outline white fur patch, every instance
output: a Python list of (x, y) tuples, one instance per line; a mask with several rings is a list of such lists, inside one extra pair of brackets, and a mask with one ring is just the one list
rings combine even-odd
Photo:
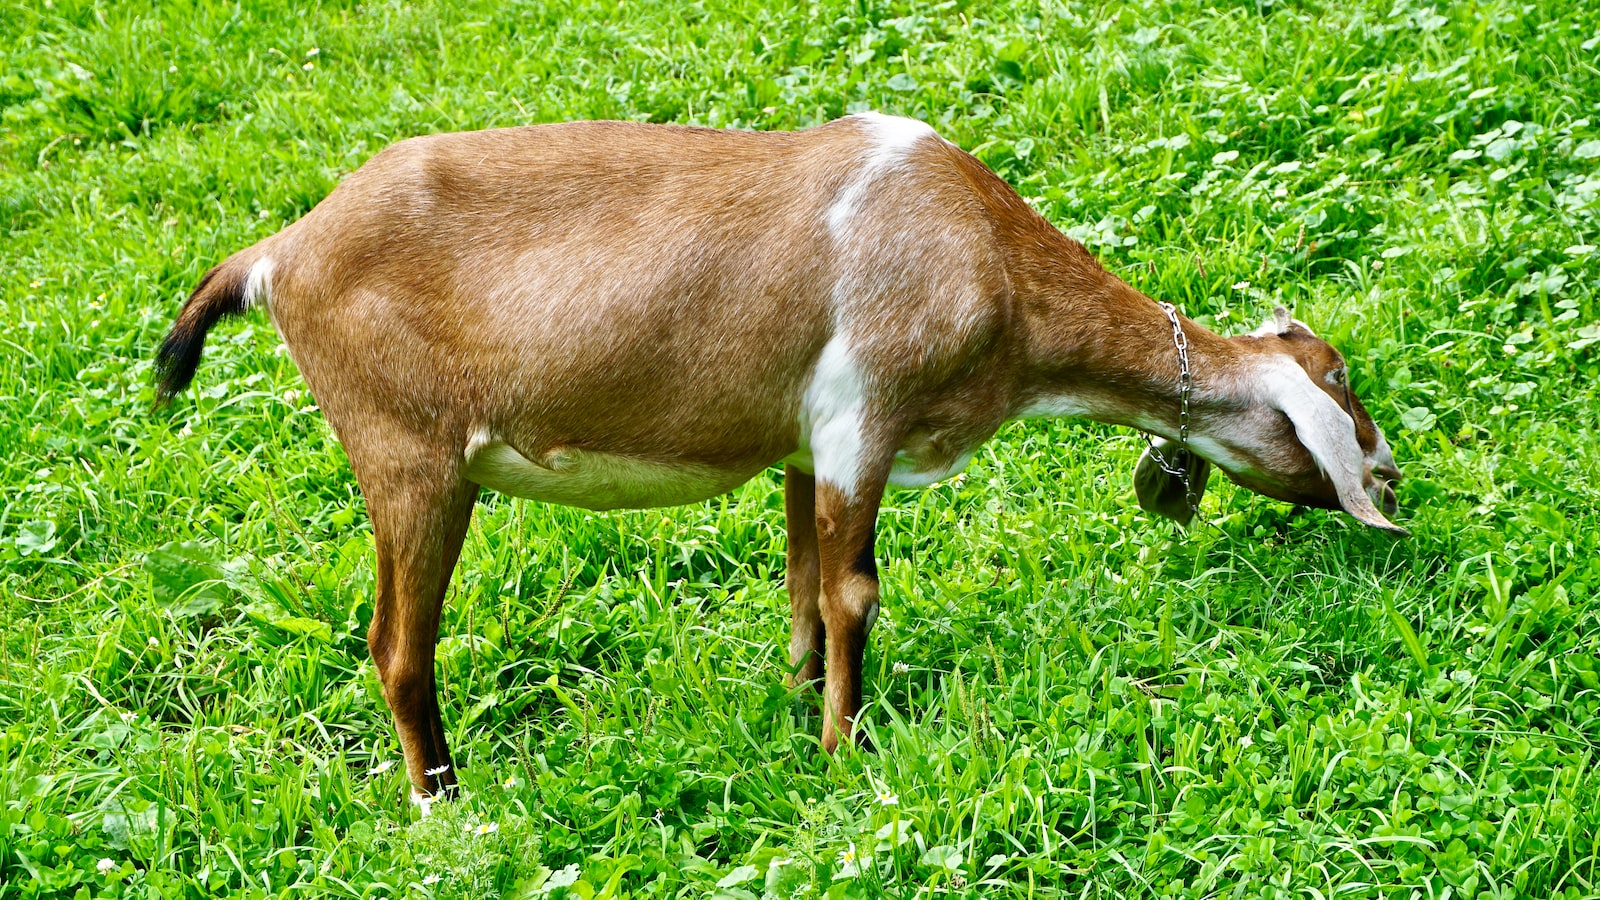
[(884, 172), (890, 170), (900, 163), (917, 143), (928, 138), (938, 138), (937, 133), (925, 123), (912, 119), (869, 112), (855, 115), (849, 118), (866, 126), (871, 141), (859, 175), (845, 187), (826, 214), (830, 234), (837, 240), (846, 239), (850, 225), (873, 182)]
[(873, 111), (853, 115), (851, 119), (868, 125), (876, 142), (868, 161), (869, 166), (887, 165), (896, 161), (918, 142), (925, 138), (938, 136), (932, 127), (918, 120), (904, 117), (892, 116)]
[(1242, 457), (1238, 455), (1225, 445), (1207, 436), (1190, 433), (1188, 440), (1189, 447), (1202, 458), (1232, 472), (1250, 472), (1254, 468)]
[(571, 448), (556, 448), (531, 461), (507, 444), (494, 439), (481, 428), (473, 433), (465, 451), (464, 476), (480, 485), (505, 494), (564, 505), (599, 510), (672, 506), (696, 502), (721, 494), (747, 480), (749, 473), (725, 471), (693, 463), (672, 464)]
[(796, 452), (785, 459), (853, 497), (857, 491), (863, 457), (863, 430), (866, 401), (863, 380), (854, 360), (848, 333), (836, 335), (825, 345), (802, 397), (800, 413), (800, 442)]
[(243, 292), (244, 302), (247, 307), (257, 305), (268, 305), (270, 301), (271, 278), (275, 262), (269, 257), (263, 257), (252, 265), (247, 275)]

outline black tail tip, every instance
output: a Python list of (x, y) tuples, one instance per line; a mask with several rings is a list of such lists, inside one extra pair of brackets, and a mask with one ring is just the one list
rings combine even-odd
[(155, 406), (159, 408), (167, 405), (173, 397), (187, 389), (192, 381), (202, 355), (205, 333), (186, 326), (181, 321), (168, 335), (157, 353), (155, 363), (157, 381)]
[(155, 407), (163, 407), (191, 384), (201, 358), (207, 333), (216, 322), (226, 316), (240, 315), (245, 311), (244, 279), (240, 274), (224, 271), (225, 266), (219, 266), (208, 271), (197, 286), (156, 354), (155, 367), (157, 381)]

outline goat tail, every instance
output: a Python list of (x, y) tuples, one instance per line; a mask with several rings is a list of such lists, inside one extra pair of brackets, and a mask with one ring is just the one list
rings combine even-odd
[(270, 287), (271, 261), (263, 257), (258, 245), (235, 254), (206, 273), (187, 300), (173, 326), (156, 354), (155, 365), (157, 377), (155, 406), (159, 408), (188, 387), (200, 362), (207, 333), (221, 318), (242, 315), (254, 301), (265, 296)]

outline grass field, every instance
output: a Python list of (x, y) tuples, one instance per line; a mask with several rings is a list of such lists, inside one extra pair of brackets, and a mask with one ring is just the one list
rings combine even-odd
[[(0, 4), (0, 617), (0, 897), (887, 897), (1574, 898), (1600, 895), (1600, 132), (1600, 8), (1591, 3), (1264, 0), (1240, 3), (777, 2), (109, 3)], [(605, 515), (491, 497), (479, 508), (443, 622), (439, 684), (467, 795), (418, 820), (364, 640), (374, 574), (369, 527), (342, 454), (263, 315), (216, 330), (193, 392), (152, 415), (151, 355), (182, 300), (208, 266), (298, 217), (379, 147), (415, 133), (607, 116), (770, 130), (805, 126), (865, 108), (919, 117), (976, 154), (1137, 286), (1226, 333), (1251, 327), (1280, 299), (1339, 345), (1402, 467), (1403, 541), (1221, 486), (1192, 534), (1140, 514), (1129, 489), (1140, 440), (1128, 431), (1070, 422), (1008, 425), (960, 478), (887, 499), (878, 542), (886, 610), (868, 646), (868, 725), (879, 752), (821, 755), (815, 705), (784, 687), (787, 607), (778, 473), (701, 506)]]

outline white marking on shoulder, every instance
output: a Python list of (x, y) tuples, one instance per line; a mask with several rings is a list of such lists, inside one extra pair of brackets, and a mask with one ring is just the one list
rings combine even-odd
[(247, 275), (243, 292), (245, 307), (270, 304), (271, 278), (275, 262), (269, 257), (263, 257), (252, 265)]
[(867, 125), (875, 141), (869, 155), (868, 166), (875, 166), (892, 164), (901, 158), (920, 141), (926, 138), (938, 138), (937, 132), (924, 122), (910, 118), (887, 115), (873, 111), (853, 115), (852, 119)]
[(831, 234), (838, 240), (845, 239), (849, 225), (873, 181), (883, 172), (900, 163), (917, 143), (928, 138), (939, 139), (937, 132), (925, 123), (912, 119), (868, 112), (850, 116), (850, 120), (864, 125), (871, 142), (859, 173), (841, 192), (826, 214), (827, 223)]
[(863, 454), (863, 430), (866, 401), (862, 376), (854, 361), (848, 333), (836, 335), (825, 345), (802, 396), (800, 412), (800, 445), (785, 461), (806, 470), (852, 497), (856, 496)]

